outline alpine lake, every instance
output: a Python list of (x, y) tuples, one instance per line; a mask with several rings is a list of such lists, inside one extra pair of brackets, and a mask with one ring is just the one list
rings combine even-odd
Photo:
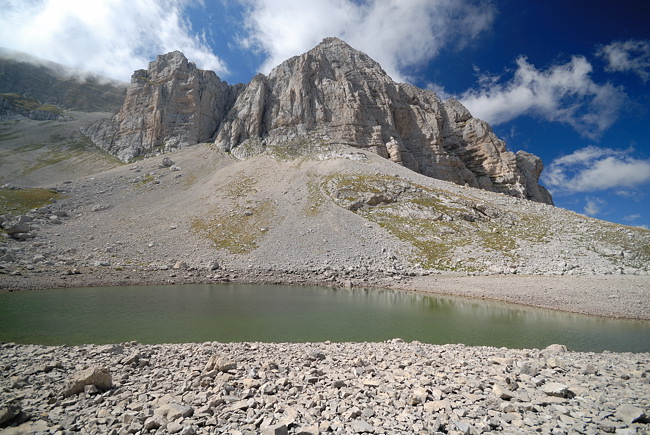
[(326, 341), (345, 342), (382, 341), (394, 338), (436, 344), (460, 343), (471, 345), (517, 348), (542, 348), (554, 343), (564, 344), (572, 351), (650, 352), (650, 322), (600, 318), (500, 303), (380, 289), (334, 289), (330, 288), (269, 285), (180, 285), (86, 288), (10, 292), (0, 293), (0, 341), (50, 345), (102, 344), (136, 341), (142, 344), (215, 341), (308, 342)]

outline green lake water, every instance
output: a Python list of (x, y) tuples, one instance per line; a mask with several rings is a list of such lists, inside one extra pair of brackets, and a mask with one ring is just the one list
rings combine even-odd
[(553, 343), (565, 344), (572, 351), (621, 351), (650, 352), (650, 322), (603, 319), (504, 304), (377, 289), (335, 289), (316, 287), (245, 285), (170, 285), (158, 286), (87, 288), (0, 293), (0, 341), (54, 345), (97, 344), (137, 341), (143, 343), (160, 343), (222, 341), (306, 342), (323, 341), (380, 341), (395, 338), (438, 344), (455, 343), (517, 348), (542, 348)]

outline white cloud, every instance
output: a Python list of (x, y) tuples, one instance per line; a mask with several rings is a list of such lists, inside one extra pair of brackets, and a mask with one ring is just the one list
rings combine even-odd
[(183, 18), (184, 9), (189, 6), (188, 0), (92, 0), (4, 0), (0, 17), (0, 45), (73, 67), (104, 75), (111, 78), (128, 81), (134, 70), (146, 67), (157, 55), (176, 50), (181, 51), (201, 68), (214, 70), (218, 75), (228, 72), (224, 62), (213, 54), (202, 36), (193, 33), (189, 22)]
[(598, 198), (590, 198), (586, 198), (586, 202), (583, 213), (590, 216), (596, 216), (601, 210), (605, 203), (604, 201)]
[(629, 71), (636, 74), (645, 82), (650, 78), (650, 41), (646, 40), (630, 40), (626, 41), (617, 41), (604, 46), (600, 47), (597, 54), (605, 59), (607, 63), (606, 70), (612, 72), (625, 72)]
[(636, 220), (642, 217), (641, 216), (641, 215), (637, 213), (635, 214), (633, 214), (623, 217), (624, 222), (625, 221), (631, 221)]
[(597, 84), (591, 79), (592, 66), (583, 56), (573, 56), (570, 61), (564, 64), (552, 66), (545, 70), (538, 70), (523, 57), (519, 57), (516, 62), (517, 68), (512, 79), (504, 83), (500, 83), (500, 77), (480, 77), (481, 89), (467, 91), (460, 99), (473, 115), (495, 125), (503, 123), (523, 115), (538, 116), (549, 121), (567, 123), (584, 136), (595, 139), (614, 122), (625, 98), (623, 91), (610, 84)]
[(349, 0), (266, 0), (240, 0), (248, 9), (245, 34), (240, 37), (241, 45), (247, 49), (254, 48), (268, 55), (260, 70), (266, 73), (286, 59), (309, 50), (327, 36), (336, 36), (375, 59), (395, 81), (409, 81), (404, 72), (407, 68), (421, 66), (436, 56), (442, 47), (449, 46), (461, 47), (490, 27), (495, 17), (496, 10), (489, 2), (465, 0), (369, 0), (361, 2)]
[(638, 159), (631, 156), (632, 150), (618, 150), (590, 146), (578, 150), (568, 155), (560, 157), (551, 162), (542, 176), (544, 184), (553, 190), (573, 193), (578, 192), (589, 192), (625, 188), (634, 188), (650, 182), (650, 159)]

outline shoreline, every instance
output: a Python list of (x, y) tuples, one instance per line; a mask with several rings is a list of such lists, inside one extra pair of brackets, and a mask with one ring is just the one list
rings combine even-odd
[(47, 346), (0, 343), (0, 361), (8, 369), (0, 381), (0, 434), (83, 432), (93, 434), (151, 433), (210, 434), (291, 434), (314, 435), (328, 433), (422, 434), (427, 433), (645, 433), (648, 429), (650, 405), (647, 378), (650, 373), (650, 353), (584, 353), (567, 351), (563, 345), (551, 345), (544, 349), (514, 349), (457, 345), (433, 345), (396, 339), (373, 343), (221, 343), (217, 342), (149, 345), (132, 342), (111, 345)]
[(384, 276), (368, 275), (358, 276), (332, 275), (325, 278), (311, 271), (235, 270), (158, 270), (147, 269), (115, 270), (95, 267), (78, 270), (74, 273), (68, 269), (57, 269), (45, 271), (25, 271), (20, 275), (3, 275), (0, 291), (38, 290), (60, 288), (201, 284), (234, 284), (309, 285), (331, 287), (372, 287), (442, 296), (448, 296), (505, 303), (597, 317), (646, 321), (650, 320), (650, 276), (618, 276), (612, 275), (590, 276), (504, 275), (475, 276), (447, 274), (419, 276)]

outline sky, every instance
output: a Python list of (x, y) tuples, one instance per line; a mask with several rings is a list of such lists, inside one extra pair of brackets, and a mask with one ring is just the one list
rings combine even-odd
[(178, 49), (200, 68), (213, 70), (228, 83), (248, 82), (258, 72), (266, 73), (286, 59), (310, 50), (326, 36), (337, 36), (377, 60), (395, 81), (406, 82), (434, 91), (443, 98), (457, 97), (474, 116), (489, 122), (511, 151), (525, 150), (541, 157), (545, 166), (540, 182), (551, 191), (556, 205), (586, 215), (631, 226), (650, 228), (650, 24), (650, 0), (639, 0), (301, 0), (0, 0), (0, 46), (128, 82), (134, 70), (145, 68), (157, 55)]

